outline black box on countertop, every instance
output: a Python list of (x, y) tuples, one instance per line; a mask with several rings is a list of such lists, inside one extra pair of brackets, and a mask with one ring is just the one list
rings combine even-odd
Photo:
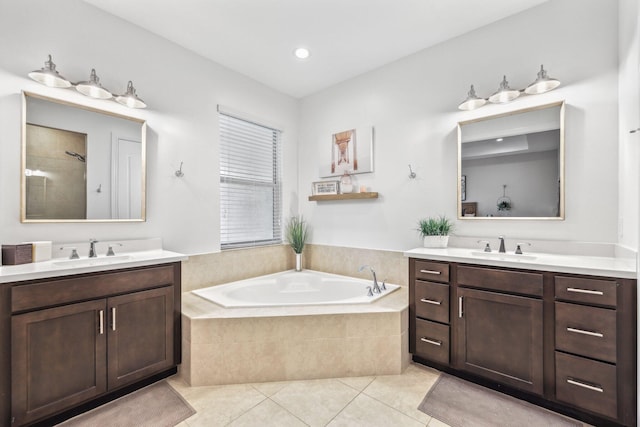
[(32, 243), (26, 244), (2, 245), (2, 265), (15, 265), (28, 263), (32, 263)]

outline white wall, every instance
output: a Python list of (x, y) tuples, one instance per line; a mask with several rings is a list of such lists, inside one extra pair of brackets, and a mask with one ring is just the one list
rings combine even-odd
[[(516, 238), (538, 238), (615, 242), (617, 238), (618, 181), (617, 50), (617, 8), (614, 2), (603, 0), (556, 0), (459, 37), (303, 99), (301, 107), (299, 167), (302, 211), (313, 227), (313, 243), (334, 245), (401, 250), (421, 245), (415, 229), (418, 218), (441, 214), (456, 218), (457, 137), (456, 122), (566, 99), (566, 221), (461, 220), (456, 223), (458, 234), (494, 237), (500, 234)], [(331, 133), (361, 125), (375, 125), (375, 173), (357, 176), (359, 183), (381, 193), (375, 201), (307, 202), (304, 196), (311, 182), (318, 180), (317, 168), (328, 158)], [(512, 87), (522, 88), (534, 80), (541, 64), (563, 83), (557, 90), (543, 95), (524, 97), (508, 105), (491, 105), (472, 112), (461, 112), (456, 109), (473, 82), (479, 95), (487, 96), (497, 89), (504, 73)], [(408, 179), (409, 162), (417, 174), (417, 180)]]
[[(219, 251), (218, 155), (218, 130), (216, 106), (222, 104), (282, 126), (284, 150), (284, 213), (295, 210), (298, 102), (265, 86), (200, 57), (174, 44), (77, 0), (26, 0), (17, 2), (1, 0), (0, 13), (0, 243), (9, 243), (32, 240), (81, 241), (92, 237), (111, 240), (152, 237), (162, 237), (166, 248), (190, 254)], [(146, 223), (24, 224), (19, 223), (21, 89), (145, 119), (148, 123), (147, 154), (147, 219)], [(95, 68), (104, 86), (119, 94), (125, 92), (127, 80), (132, 80), (140, 96), (150, 107), (146, 110), (131, 110), (112, 102), (94, 101), (70, 90), (48, 88), (30, 80), (25, 74), (41, 67), (50, 52), (60, 73), (72, 81), (87, 80), (91, 68)], [(174, 173), (184, 160), (184, 178), (177, 178)]]

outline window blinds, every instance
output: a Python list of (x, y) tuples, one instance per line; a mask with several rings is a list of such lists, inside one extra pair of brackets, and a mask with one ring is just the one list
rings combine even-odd
[(281, 223), (281, 131), (235, 117), (221, 112), (219, 116), (220, 138), (220, 187), (221, 249), (282, 243)]

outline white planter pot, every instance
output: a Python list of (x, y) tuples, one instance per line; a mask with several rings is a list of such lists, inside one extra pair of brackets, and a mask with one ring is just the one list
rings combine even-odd
[(448, 245), (449, 236), (447, 235), (445, 236), (424, 236), (423, 245), (426, 248), (446, 248)]
[(296, 260), (296, 264), (295, 271), (302, 271), (302, 254), (300, 253), (296, 253), (295, 256)]

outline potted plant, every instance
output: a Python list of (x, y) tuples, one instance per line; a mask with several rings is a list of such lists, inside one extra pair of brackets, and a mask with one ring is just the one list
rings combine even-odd
[(286, 240), (296, 254), (296, 271), (302, 271), (301, 256), (308, 234), (307, 225), (302, 216), (292, 216), (286, 224), (285, 235)]
[(433, 248), (446, 248), (448, 244), (449, 233), (451, 232), (454, 226), (452, 222), (444, 216), (440, 216), (438, 217), (431, 217), (419, 220), (417, 230), (423, 238), (423, 243), (424, 247)]

